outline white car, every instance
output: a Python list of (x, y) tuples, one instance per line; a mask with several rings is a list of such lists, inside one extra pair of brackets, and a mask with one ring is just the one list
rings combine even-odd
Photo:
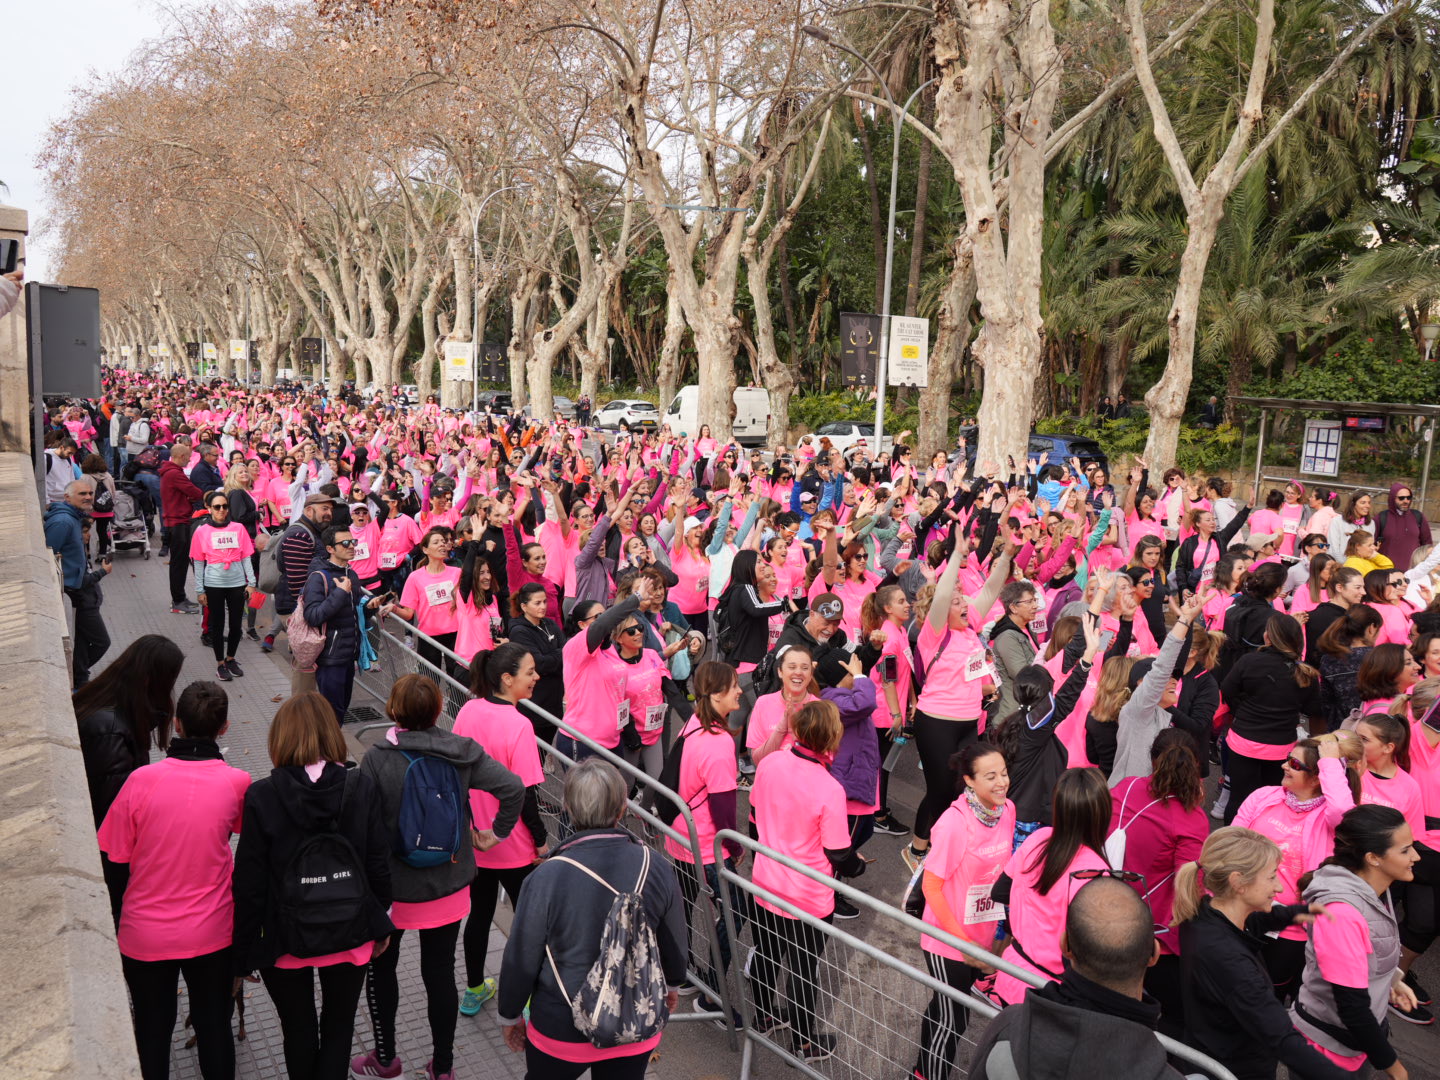
[(658, 430), (660, 415), (658, 408), (654, 403), (641, 399), (615, 399), (605, 404), (593, 417), (592, 424), (595, 428), (625, 431), (635, 429)]
[[(818, 451), (820, 437), (828, 438), (832, 446), (843, 454), (848, 454), (850, 450), (863, 442), (873, 457), (876, 453), (874, 431), (874, 424), (848, 421), (835, 421), (821, 425), (814, 433), (814, 442)], [(881, 437), (881, 452), (892, 452), (894, 444), (893, 436), (887, 433)]]

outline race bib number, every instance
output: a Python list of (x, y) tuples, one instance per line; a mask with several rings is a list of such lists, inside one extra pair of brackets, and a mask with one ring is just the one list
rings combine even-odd
[(1040, 636), (1046, 633), (1047, 629), (1047, 621), (1045, 615), (1040, 615), (1029, 622), (1029, 629), (1032, 635)]
[(382, 552), (379, 558), (379, 568), (383, 570), (392, 570), (398, 565), (399, 559), (399, 554), (394, 552)]
[(644, 711), (643, 730), (647, 732), (652, 732), (662, 730), (664, 725), (666, 705), (662, 703), (661, 704), (646, 706)]
[(783, 629), (784, 619), (781, 617), (772, 617), (769, 621), (767, 636), (767, 651), (773, 651), (776, 647)]
[(983, 651), (973, 655), (966, 661), (965, 670), (965, 681), (972, 682), (988, 677), (994, 678), (994, 669), (989, 663), (986, 655)]
[(1297, 534), (1299, 526), (1298, 520), (1290, 518), (1284, 520), (1282, 527), (1285, 534), (1292, 535)]
[(1169, 526), (1165, 526), (1163, 532), (1165, 540), (1174, 542), (1178, 537), (1178, 527)]
[(804, 585), (797, 583), (792, 586), (791, 591), (791, 598), (797, 600), (802, 599), (805, 595)]
[(695, 582), (695, 592), (702, 594), (708, 591), (708, 582), (703, 578), (697, 578)]
[(617, 731), (623, 731), (629, 719), (629, 701), (623, 698), (616, 706), (616, 717)]
[(369, 546), (367, 541), (357, 540), (354, 553), (354, 559), (360, 561), (368, 559), (370, 552)]
[(1215, 563), (1210, 563), (1203, 567), (1200, 572), (1200, 583), (1202, 588), (1207, 586), (1213, 583), (1215, 575)]
[(1006, 917), (1006, 907), (990, 896), (991, 884), (971, 885), (966, 893), (964, 922), (968, 924), (1000, 921)]
[(239, 546), (237, 534), (227, 531), (213, 531), (211, 538), (212, 549), (217, 551), (232, 550), (237, 550)]
[(427, 602), (432, 606), (440, 606), (450, 602), (453, 592), (453, 583), (448, 580), (424, 585)]

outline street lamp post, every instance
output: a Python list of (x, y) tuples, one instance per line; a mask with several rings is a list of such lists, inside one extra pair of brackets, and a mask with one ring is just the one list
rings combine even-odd
[(882, 323), (880, 343), (877, 360), (876, 382), (875, 455), (881, 454), (888, 373), (889, 326), (892, 285), (900, 138), (903, 130), (904, 120), (915, 100), (926, 88), (938, 81), (938, 77), (929, 79), (916, 88), (902, 108), (897, 105), (884, 78), (864, 55), (822, 27), (808, 25), (802, 28), (805, 34), (851, 55), (861, 62), (875, 78), (889, 103), (893, 121), (891, 171), (881, 317)]

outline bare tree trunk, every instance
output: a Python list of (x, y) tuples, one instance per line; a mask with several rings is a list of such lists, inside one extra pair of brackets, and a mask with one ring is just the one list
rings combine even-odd
[(657, 365), (657, 382), (662, 410), (666, 408), (677, 392), (679, 371), (679, 355), (686, 327), (678, 290), (675, 286), (675, 271), (671, 268), (667, 296), (666, 322)]
[(970, 312), (975, 300), (976, 286), (969, 238), (963, 234), (955, 240), (952, 268), (941, 302), (937, 321), (938, 327), (928, 360), (928, 385), (919, 394), (919, 419), (916, 432), (918, 461), (927, 461), (937, 450), (949, 448), (948, 427), (956, 358), (962, 354), (968, 342), (971, 329)]

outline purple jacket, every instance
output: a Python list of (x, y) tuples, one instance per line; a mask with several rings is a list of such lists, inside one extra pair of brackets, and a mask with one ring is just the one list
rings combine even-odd
[(1390, 486), (1387, 509), (1376, 516), (1376, 527), (1379, 550), (1392, 561), (1397, 569), (1404, 571), (1410, 568), (1414, 553), (1418, 547), (1432, 543), (1430, 526), (1421, 509), (1400, 508), (1396, 500), (1396, 493), (1402, 489), (1415, 490), (1412, 485), (1396, 482)]
[(837, 705), (844, 730), (839, 747), (828, 771), (841, 783), (847, 798), (869, 804), (875, 801), (878, 793), (878, 781), (881, 759), (873, 718), (877, 699), (875, 684), (866, 675), (855, 678), (851, 688), (835, 687), (821, 691), (821, 698)]

